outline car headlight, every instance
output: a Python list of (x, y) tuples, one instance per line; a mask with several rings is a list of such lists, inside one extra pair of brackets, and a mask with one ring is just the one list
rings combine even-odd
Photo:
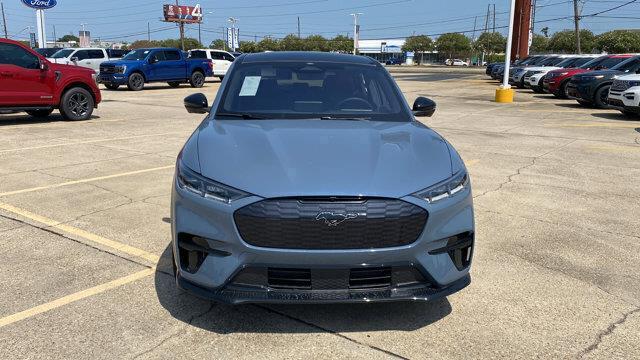
[(585, 80), (590, 81), (604, 78), (604, 75), (596, 75), (594, 76), (585, 76), (581, 79)]
[(126, 68), (128, 68), (124, 65), (119, 66), (115, 67), (115, 72), (120, 74), (124, 74), (126, 72)]
[(177, 174), (176, 178), (177, 184), (180, 188), (201, 196), (201, 197), (217, 201), (227, 204), (230, 204), (234, 201), (249, 196), (249, 194), (226, 185), (208, 179), (188, 168), (179, 159), (177, 166)]
[(633, 87), (640, 86), (640, 81), (629, 81), (629, 87)]
[(443, 199), (451, 197), (460, 192), (469, 186), (469, 177), (467, 171), (463, 169), (448, 179), (411, 195), (424, 200), (430, 203), (434, 203)]

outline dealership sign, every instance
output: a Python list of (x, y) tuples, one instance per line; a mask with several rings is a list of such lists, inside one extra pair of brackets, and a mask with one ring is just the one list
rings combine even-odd
[(171, 5), (163, 5), (164, 17), (165, 21), (170, 22), (195, 23), (200, 23), (202, 19), (202, 10), (199, 4), (195, 6)]
[(22, 3), (27, 6), (31, 8), (37, 9), (39, 10), (50, 9), (56, 6), (57, 4), (57, 0), (22, 0)]

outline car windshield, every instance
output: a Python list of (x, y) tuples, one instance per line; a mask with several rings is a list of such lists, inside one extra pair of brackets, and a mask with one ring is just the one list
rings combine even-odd
[(583, 58), (579, 58), (575, 59), (574, 63), (571, 64), (571, 67), (580, 67), (587, 63), (595, 59), (592, 57), (585, 57)]
[(548, 58), (541, 64), (544, 66), (555, 66), (564, 60), (563, 58), (557, 57), (551, 57), (553, 58)]
[(640, 57), (633, 57), (621, 62), (615, 66), (611, 67), (611, 70), (615, 70), (627, 72), (636, 72), (640, 66)]
[(268, 119), (343, 119), (409, 122), (412, 118), (388, 73), (378, 66), (335, 62), (270, 62), (268, 63), (248, 63), (239, 65), (233, 72), (216, 113), (217, 118), (249, 119), (253, 118)]
[(121, 59), (125, 60), (144, 60), (150, 52), (150, 50), (146, 49), (137, 49), (139, 50), (134, 50), (127, 53), (128, 54)]
[(71, 55), (75, 50), (73, 49), (64, 49), (58, 51), (50, 57), (56, 59), (61, 58), (65, 58)]
[(560, 62), (555, 65), (555, 66), (563, 68), (574, 66), (574, 64), (580, 59), (578, 58), (568, 58), (564, 59)]
[(598, 58), (594, 60), (583, 65), (581, 68), (586, 69), (608, 69), (628, 59), (628, 57), (604, 57), (602, 58)]

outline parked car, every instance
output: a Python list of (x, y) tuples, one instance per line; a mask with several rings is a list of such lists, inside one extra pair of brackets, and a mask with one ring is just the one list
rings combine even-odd
[(100, 66), (103, 62), (115, 59), (109, 56), (107, 50), (99, 48), (65, 48), (67, 49), (62, 49), (52, 55), (47, 59), (51, 62), (60, 64), (75, 65), (90, 68), (96, 71), (99, 71)]
[(6, 39), (0, 39), (0, 108), (1, 112), (12, 111), (24, 111), (35, 117), (45, 117), (51, 114), (54, 109), (59, 109), (65, 120), (85, 120), (90, 118), (94, 109), (101, 102), (101, 93), (95, 81), (95, 71), (86, 68), (52, 63), (40, 54), (19, 42)]
[(581, 66), (597, 57), (597, 55), (586, 55), (584, 56), (578, 56), (566, 58), (555, 66), (547, 67), (535, 67), (527, 68), (527, 71), (524, 76), (525, 87), (531, 88), (535, 93), (544, 93), (543, 81), (547, 74), (551, 71), (559, 69), (567, 69)]
[(611, 85), (616, 78), (626, 74), (636, 74), (640, 73), (640, 56), (634, 56), (622, 62), (608, 70), (603, 70), (593, 71), (573, 76), (567, 85), (567, 93), (569, 97), (578, 101), (581, 105), (590, 106), (594, 106), (598, 108), (606, 108), (608, 104), (607, 99)]
[[(533, 66), (540, 62), (549, 56), (545, 55), (533, 55), (520, 60), (515, 61), (511, 66), (514, 67), (520, 67)], [(502, 81), (504, 73), (504, 62), (498, 63), (492, 67), (491, 75), (492, 79)]]
[(543, 81), (543, 88), (545, 92), (548, 92), (559, 98), (567, 98), (567, 86), (569, 82), (574, 75), (594, 70), (608, 69), (628, 59), (634, 55), (624, 54), (622, 55), (607, 55), (596, 58), (579, 67), (573, 68), (553, 70), (548, 73)]
[(514, 67), (510, 69), (509, 76), (509, 83), (519, 88), (525, 88), (525, 75), (529, 70), (534, 69), (546, 68), (549, 67), (554, 68), (558, 64), (567, 58), (574, 56), (572, 55), (553, 55), (555, 56), (550, 56), (539, 59), (525, 65), (514, 66)]
[(271, 52), (241, 55), (235, 62), (212, 108), (203, 94), (190, 95), (183, 102), (191, 113), (209, 113), (184, 146), (178, 157), (171, 204), (173, 266), (178, 286), (199, 296), (230, 303), (259, 302), (281, 302), (312, 303), (433, 300), (456, 292), (469, 285), (475, 233), (471, 187), (467, 170), (457, 151), (440, 135), (417, 120), (415, 116), (432, 116), (436, 103), (422, 96), (415, 100), (412, 111), (390, 75), (379, 62), (369, 57), (329, 53)]
[(181, 50), (172, 48), (148, 48), (130, 51), (122, 60), (104, 62), (100, 67), (100, 72), (97, 80), (111, 90), (115, 90), (122, 85), (126, 85), (130, 90), (137, 91), (144, 89), (145, 83), (158, 82), (167, 82), (172, 88), (188, 82), (194, 89), (204, 86), (206, 76), (213, 76), (211, 59), (188, 59)]
[(46, 58), (48, 58), (54, 54), (58, 51), (62, 49), (63, 48), (56, 47), (52, 47), (54, 48), (35, 48), (34, 50), (41, 55)]
[(384, 63), (387, 65), (400, 65), (404, 62), (402, 58), (397, 57), (393, 57), (389, 59)]
[(446, 61), (445, 59), (445, 64), (449, 66), (468, 66), (470, 65), (466, 62), (460, 59), (447, 59)]
[(640, 74), (632, 74), (619, 77), (613, 82), (609, 91), (607, 103), (608, 102), (609, 106), (620, 111), (626, 115), (640, 115)]
[(235, 56), (230, 53), (226, 51), (221, 50), (205, 49), (196, 49), (189, 51), (189, 57), (196, 59), (210, 59), (212, 63), (213, 67), (213, 76), (215, 76), (222, 80), (226, 74), (229, 68), (235, 59)]

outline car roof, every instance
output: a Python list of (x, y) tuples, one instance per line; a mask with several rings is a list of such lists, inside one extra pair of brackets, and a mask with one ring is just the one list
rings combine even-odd
[(243, 54), (240, 58), (242, 63), (265, 62), (310, 61), (308, 62), (335, 62), (368, 65), (379, 65), (378, 62), (369, 57), (325, 52), (282, 51), (278, 51), (276, 52), (270, 52)]

